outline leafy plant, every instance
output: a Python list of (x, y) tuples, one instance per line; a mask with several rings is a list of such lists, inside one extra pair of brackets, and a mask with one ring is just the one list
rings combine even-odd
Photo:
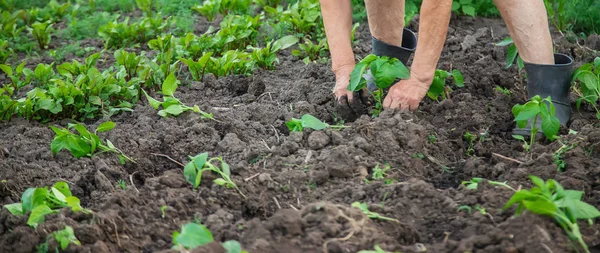
[(41, 50), (47, 49), (47, 47), (51, 40), (51, 33), (53, 30), (52, 26), (54, 25), (49, 22), (45, 22), (41, 23), (37, 22), (33, 24), (32, 24), (30, 29), (29, 30), (32, 35), (37, 42), (38, 45)]
[(552, 217), (563, 229), (567, 234), (569, 238), (579, 243), (586, 252), (590, 252), (582, 237), (577, 220), (587, 220), (591, 223), (593, 218), (600, 217), (600, 211), (595, 207), (582, 201), (583, 192), (574, 190), (566, 190), (556, 181), (552, 179), (545, 181), (531, 174), (530, 177), (535, 186), (528, 190), (524, 189), (517, 191), (513, 195), (503, 208), (504, 210), (516, 204), (517, 208), (514, 214), (519, 215), (525, 210), (529, 211), (536, 214)]
[[(220, 157), (214, 157), (208, 160), (208, 153), (203, 153), (190, 158), (191, 160), (184, 168), (184, 176), (188, 182), (192, 183), (194, 190), (200, 185), (202, 177), (203, 172), (207, 171), (211, 171), (221, 176), (213, 181), (217, 185), (223, 186), (227, 188), (234, 188), (238, 191), (241, 196), (246, 197), (241, 191), (235, 183), (230, 179), (231, 173), (230, 168), (228, 164)], [(219, 163), (219, 165), (212, 164), (214, 163)]]
[(98, 33), (99, 36), (104, 39), (107, 48), (115, 48), (131, 46), (137, 43), (143, 43), (155, 38), (173, 24), (172, 21), (169, 17), (165, 20), (158, 14), (154, 17), (144, 17), (136, 22), (129, 24), (129, 16), (122, 22), (113, 21), (99, 28)]
[(596, 112), (596, 116), (600, 121), (600, 111), (597, 105), (600, 94), (600, 57), (596, 57), (593, 63), (587, 63), (578, 68), (575, 72), (573, 76), (573, 81), (579, 81), (579, 87), (574, 86), (574, 93), (579, 97), (576, 102), (576, 107), (579, 109), (583, 101), (587, 102), (593, 107)]
[(307, 39), (303, 44), (299, 44), (299, 49), (292, 50), (292, 55), (301, 59), (306, 64), (318, 62), (316, 61), (320, 59), (322, 64), (326, 60), (325, 56), (327, 52), (327, 39), (321, 39), (318, 44), (314, 44), (312, 41)]
[(365, 215), (371, 219), (377, 219), (389, 221), (398, 222), (400, 222), (396, 219), (395, 219), (383, 216), (375, 212), (370, 211), (368, 208), (367, 204), (363, 202), (354, 202), (350, 205), (354, 208), (357, 208), (361, 210)]
[(533, 144), (528, 143), (524, 136), (520, 135), (513, 135), (511, 136), (515, 139), (523, 142), (523, 147), (526, 152), (529, 152), (531, 149), (531, 145)]
[(383, 97), (384, 89), (388, 88), (398, 79), (406, 79), (410, 77), (410, 72), (402, 62), (396, 58), (390, 58), (386, 56), (382, 56), (380, 57), (373, 54), (370, 54), (360, 61), (355, 67), (351, 73), (350, 78), (350, 83), (347, 89), (350, 91), (357, 92), (365, 88), (366, 88), (367, 81), (364, 76), (365, 71), (369, 68), (373, 76), (377, 89), (377, 90), (371, 93), (374, 98), (376, 103), (372, 113), (375, 116), (379, 115), (383, 107)]
[[(128, 160), (132, 162), (136, 162), (134, 160), (126, 156), (123, 152), (118, 149), (107, 139), (105, 145), (97, 135), (97, 133), (107, 132), (111, 130), (117, 125), (114, 122), (108, 121), (99, 125), (93, 133), (89, 132), (86, 127), (80, 124), (69, 124), (67, 128), (60, 129), (51, 125), (50, 127), (56, 134), (51, 144), (51, 149), (54, 156), (63, 149), (69, 150), (75, 158), (85, 157), (84, 156), (92, 157), (94, 154), (108, 152), (119, 154), (121, 161)], [(78, 134), (76, 134), (70, 131), (74, 128)]]
[(277, 57), (277, 53), (281, 50), (288, 48), (294, 45), (299, 41), (296, 37), (292, 35), (288, 35), (275, 41), (271, 41), (266, 44), (264, 48), (259, 48), (249, 47), (253, 50), (251, 54), (251, 58), (255, 63), (258, 67), (265, 69), (274, 69), (275, 63), (279, 63), (279, 59)]
[(0, 94), (7, 93), (12, 96), (14, 91), (17, 91), (31, 82), (27, 79), (23, 80), (23, 77), (27, 77), (24, 73), (25, 66), (26, 62), (25, 61), (20, 64), (13, 70), (9, 65), (0, 64), (0, 68), (6, 75), (11, 82), (11, 87), (4, 87), (0, 89)]
[(122, 49), (115, 51), (114, 56), (116, 61), (118, 65), (122, 66), (124, 68), (127, 75), (125, 80), (131, 80), (133, 77), (137, 76), (137, 71), (140, 64), (142, 60), (142, 56), (137, 56), (134, 51), (130, 53)]
[(436, 69), (432, 83), (426, 95), (433, 100), (438, 101), (440, 96), (444, 101), (453, 89), (450, 87), (446, 86), (446, 80), (451, 77), (452, 77), (456, 86), (460, 88), (464, 87), (464, 78), (462, 74), (459, 70), (455, 69), (450, 72), (442, 70)]
[(475, 17), (476, 13), (476, 9), (474, 5), (473, 0), (454, 0), (452, 6), (452, 11), (458, 14), (463, 14)]
[(299, 119), (293, 118), (285, 123), (290, 132), (302, 132), (306, 128), (310, 128), (316, 130), (322, 130), (326, 128), (339, 129), (346, 128), (349, 126), (337, 125), (330, 125), (321, 121), (317, 118), (309, 114), (305, 114)]
[(50, 80), (55, 74), (53, 67), (54, 63), (49, 64), (39, 63), (33, 71), (27, 68), (25, 68), (22, 70), (27, 80), (31, 80), (33, 84), (37, 84), (37, 86), (47, 86), (50, 84)]
[(556, 137), (560, 128), (560, 123), (558, 119), (555, 115), (556, 111), (555, 107), (550, 97), (542, 99), (538, 94), (530, 99), (525, 105), (517, 104), (511, 109), (519, 128), (525, 128), (530, 120), (532, 119), (531, 131), (529, 148), (532, 149), (536, 134), (539, 130), (537, 125), (538, 119), (540, 116), (542, 121), (541, 125), (541, 129), (546, 137), (552, 141), (557, 138)]
[(154, 1), (152, 0), (135, 0), (136, 4), (137, 7), (147, 16), (151, 16), (152, 12), (153, 14), (154, 5)]
[(6, 11), (2, 11), (0, 14), (0, 38), (9, 39), (14, 39), (20, 36), (20, 33), (27, 27), (23, 26), (19, 27), (18, 22), (18, 16), (13, 14), (10, 12)]
[(323, 24), (320, 11), (320, 5), (318, 0), (299, 0), (294, 3), (290, 4), (287, 9), (280, 14), (280, 20), (291, 24), (293, 30), (301, 37), (307, 37), (315, 39), (319, 39), (323, 37)]
[[(195, 223), (189, 223), (182, 226), (181, 232), (177, 231), (173, 232), (173, 243), (174, 245), (173, 249), (177, 249), (181, 251), (194, 249), (198, 247), (206, 245), (214, 241), (213, 235), (210, 230), (203, 225)], [(239, 242), (232, 240), (228, 240), (230, 241), (223, 242), (222, 245), (225, 249), (227, 253), (248, 253), (247, 251), (243, 250)]]
[(181, 60), (188, 68), (191, 74), (193, 79), (197, 81), (202, 81), (205, 74), (207, 70), (208, 67), (209, 71), (212, 68), (208, 65), (214, 63), (211, 59), (212, 53), (210, 52), (205, 54), (200, 58), (199, 57), (198, 61), (194, 61), (193, 59), (189, 59), (183, 58)]
[(495, 44), (497, 46), (508, 46), (507, 52), (506, 69), (510, 68), (514, 63), (516, 58), (517, 62), (517, 65), (520, 73), (524, 67), (524, 63), (518, 53), (518, 50), (512, 38), (508, 37), (503, 40)]
[(246, 14), (249, 12), (252, 1), (246, 0), (208, 0), (203, 2), (203, 4), (191, 8), (198, 12), (203, 16), (205, 16), (208, 20), (212, 22), (218, 14), (226, 15), (231, 14)]
[(0, 39), (0, 64), (4, 64), (12, 53), (12, 49), (9, 49), (9, 45), (8, 41)]
[(120, 188), (125, 191), (127, 188), (127, 184), (125, 180), (121, 179), (120, 179), (116, 182), (116, 186), (119, 188)]
[(162, 218), (164, 219), (166, 215), (165, 211), (166, 211), (167, 208), (168, 210), (168, 206), (164, 205), (160, 207), (161, 215)]
[(57, 211), (65, 207), (70, 207), (73, 211), (77, 212), (81, 211), (87, 213), (91, 213), (91, 211), (81, 207), (80, 201), (77, 197), (73, 196), (66, 182), (57, 182), (49, 190), (47, 187), (41, 188), (28, 188), (23, 194), (19, 203), (7, 204), (2, 207), (6, 208), (11, 214), (19, 216), (24, 215), (30, 212), (27, 224), (35, 228), (40, 224), (44, 222), (45, 215), (59, 212)]
[(563, 159), (564, 154), (569, 151), (576, 147), (576, 143), (571, 144), (569, 145), (558, 140), (560, 142), (561, 146), (558, 150), (553, 153), (553, 160), (555, 165), (557, 165), (557, 170), (563, 172), (566, 167), (566, 163)]
[(185, 105), (178, 99), (174, 97), (175, 90), (178, 88), (177, 79), (172, 72), (165, 80), (162, 85), (163, 102), (158, 101), (150, 96), (144, 91), (142, 90), (149, 102), (152, 107), (157, 110), (162, 106), (164, 108), (157, 113), (163, 117), (173, 116), (177, 116), (186, 111), (190, 111), (195, 112), (200, 114), (202, 119), (203, 118), (215, 120), (212, 114), (207, 113), (199, 109), (200, 108), (196, 105), (193, 107), (189, 107)]

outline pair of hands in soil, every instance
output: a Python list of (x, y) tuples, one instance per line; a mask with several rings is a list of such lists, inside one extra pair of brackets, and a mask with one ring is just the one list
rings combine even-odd
[[(334, 90), (334, 94), (336, 98), (336, 110), (342, 118), (354, 118), (366, 113), (369, 105), (368, 93), (365, 89), (359, 92), (353, 92), (347, 90), (350, 80), (350, 75), (355, 65), (347, 65), (335, 71), (336, 78), (336, 82)], [(383, 109), (399, 109), (403, 111), (414, 111), (418, 108), (419, 104), (426, 94), (429, 89), (431, 82), (424, 81), (411, 71), (411, 78), (402, 80), (392, 86), (389, 90), (383, 102)]]

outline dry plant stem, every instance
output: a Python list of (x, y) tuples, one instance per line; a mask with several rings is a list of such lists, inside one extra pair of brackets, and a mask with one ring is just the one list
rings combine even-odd
[(140, 192), (135, 185), (133, 181), (133, 176), (136, 172), (137, 174), (137, 171), (133, 173), (129, 176), (130, 182), (132, 186), (136, 191), (139, 195)]
[(492, 155), (497, 157), (503, 159), (513, 162), (520, 164), (523, 164), (523, 162), (516, 159), (515, 159), (501, 155), (502, 154), (492, 153)]
[(244, 179), (245, 183), (246, 182), (253, 179), (254, 178), (255, 178), (261, 174), (262, 173), (257, 173), (249, 177)]
[(185, 165), (175, 160), (167, 155), (154, 153), (151, 153), (151, 155), (164, 157), (181, 166), (181, 167), (185, 167)]
[(326, 241), (323, 245), (323, 251), (324, 253), (328, 253), (327, 246), (330, 242), (337, 241), (345, 241), (351, 238), (354, 234), (354, 233), (359, 231), (361, 226), (364, 224), (365, 220), (364, 218), (359, 222), (361, 223), (357, 223), (357, 221), (347, 216), (340, 210), (338, 210), (339, 213), (339, 217), (345, 218), (351, 224), (350, 227), (350, 231), (346, 236), (339, 238), (333, 238)]

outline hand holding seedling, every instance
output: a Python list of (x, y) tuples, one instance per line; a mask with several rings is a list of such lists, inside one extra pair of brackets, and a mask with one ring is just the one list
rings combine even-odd
[(391, 87), (388, 94), (385, 98), (383, 104), (383, 108), (396, 109), (400, 109), (404, 111), (414, 111), (418, 108), (420, 101), (424, 98), (428, 91), (431, 83), (430, 81), (423, 81), (418, 77), (413, 74), (410, 78), (399, 82)]

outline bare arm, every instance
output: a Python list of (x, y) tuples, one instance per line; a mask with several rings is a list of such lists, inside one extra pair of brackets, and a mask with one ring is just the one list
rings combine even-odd
[(350, 36), (352, 28), (352, 8), (350, 0), (320, 0), (322, 15), (326, 34), (332, 59), (332, 69), (335, 74), (342, 69), (347, 68), (353, 68), (355, 64), (354, 55), (352, 49)]
[(418, 37), (418, 43), (412, 66), (412, 73), (422, 83), (430, 85), (433, 79), (436, 67), (445, 43), (451, 12), (452, 0), (422, 0)]

